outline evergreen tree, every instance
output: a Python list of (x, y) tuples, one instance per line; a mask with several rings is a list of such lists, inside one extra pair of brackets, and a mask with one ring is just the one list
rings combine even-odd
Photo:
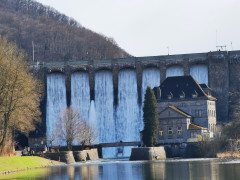
[(144, 127), (142, 139), (144, 144), (148, 147), (151, 147), (157, 144), (157, 138), (158, 120), (158, 116), (157, 103), (156, 98), (152, 89), (148, 86), (146, 91), (144, 103), (143, 112)]

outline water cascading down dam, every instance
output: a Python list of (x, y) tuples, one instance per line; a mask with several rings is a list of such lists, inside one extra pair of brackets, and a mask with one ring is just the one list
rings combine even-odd
[[(134, 142), (140, 141), (140, 131), (143, 130), (143, 110), (144, 96), (147, 86), (154, 87), (158, 86), (166, 77), (173, 76), (192, 75), (198, 82), (208, 84), (212, 89), (216, 96), (220, 96), (218, 99), (219, 107), (224, 106), (224, 110), (219, 113), (221, 118), (226, 112), (226, 98), (221, 95), (229, 90), (223, 88), (227, 87), (224, 83), (229, 81), (226, 76), (210, 69), (215, 66), (215, 63), (224, 70), (227, 63), (219, 60), (223, 56), (211, 56), (209, 59), (209, 54), (203, 53), (201, 54), (183, 55), (169, 56), (149, 57), (111, 60), (86, 62), (77, 63), (73, 66), (74, 62), (56, 66), (54, 70), (53, 65), (45, 64), (46, 73), (45, 73), (47, 97), (46, 98), (46, 129), (47, 143), (49, 144), (56, 123), (60, 115), (61, 111), (70, 105), (77, 109), (81, 115), (94, 130), (97, 138), (94, 143)], [(108, 157), (129, 156), (131, 147), (111, 147), (107, 148), (103, 148), (103, 157)], [(71, 96), (67, 95), (69, 90)], [(221, 91), (218, 90), (221, 85)], [(218, 65), (222, 62), (222, 66)], [(59, 145), (57, 141), (55, 145)]]

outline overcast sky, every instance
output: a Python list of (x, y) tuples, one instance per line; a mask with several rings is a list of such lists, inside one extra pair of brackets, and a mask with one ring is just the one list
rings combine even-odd
[(60, 12), (72, 17), (85, 27), (109, 37), (113, 37), (120, 47), (132, 55), (137, 56), (145, 56), (164, 55), (168, 54), (168, 47), (171, 54), (179, 54), (199, 52), (207, 52), (216, 50), (216, 43), (219, 45), (227, 45), (227, 50), (240, 50), (240, 0), (36, 0), (46, 5), (52, 6)]

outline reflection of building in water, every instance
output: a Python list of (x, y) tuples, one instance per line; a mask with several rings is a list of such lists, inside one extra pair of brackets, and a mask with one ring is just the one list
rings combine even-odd
[(79, 175), (80, 173), (80, 178), (78, 179), (95, 179), (99, 176), (100, 176), (99, 172), (99, 168), (101, 168), (101, 166), (97, 166), (91, 165), (92, 166), (85, 165), (84, 166), (80, 166), (80, 170)]
[(166, 163), (164, 162), (155, 162), (151, 163), (149, 167), (150, 167), (150, 177), (152, 178), (146, 177), (144, 178), (146, 179), (160, 179), (165, 180), (166, 178), (166, 171), (165, 173), (166, 169), (165, 167)]
[(198, 179), (207, 180), (209, 179), (214, 180), (218, 180), (219, 178), (219, 164), (213, 161), (193, 161), (188, 163), (189, 165), (189, 179), (192, 180)]
[[(210, 166), (211, 164), (211, 178), (209, 179), (214, 180), (218, 180), (219, 178), (220, 173), (219, 168), (219, 164), (213, 161), (212, 160)], [(231, 179), (230, 177), (229, 179)]]
[(183, 162), (175, 160), (171, 162), (166, 162), (165, 165), (165, 179), (173, 179), (184, 180), (189, 179), (189, 177), (188, 162)]

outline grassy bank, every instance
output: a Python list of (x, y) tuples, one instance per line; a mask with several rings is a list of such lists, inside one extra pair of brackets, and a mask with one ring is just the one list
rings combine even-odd
[(25, 156), (21, 157), (0, 157), (0, 174), (8, 172), (11, 172), (23, 170), (35, 168), (49, 166), (60, 164), (64, 164), (63, 163), (46, 159), (44, 158), (33, 156)]

